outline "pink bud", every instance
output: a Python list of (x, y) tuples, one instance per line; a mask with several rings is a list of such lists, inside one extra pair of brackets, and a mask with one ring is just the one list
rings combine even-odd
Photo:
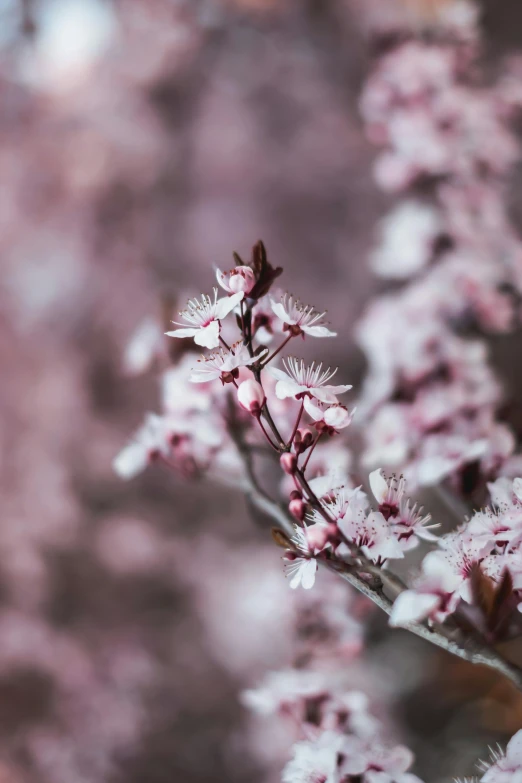
[(259, 416), (266, 400), (266, 398), (261, 384), (252, 379), (241, 382), (238, 388), (237, 395), (239, 403), (243, 408), (255, 416)]
[(281, 467), (286, 474), (292, 475), (295, 473), (297, 466), (297, 459), (295, 455), (288, 452), (286, 452), (281, 455), (280, 459), (280, 463)]
[(306, 506), (302, 499), (297, 498), (290, 501), (289, 506), (289, 511), (297, 520), (302, 521), (304, 520), (306, 512)]
[(353, 411), (349, 412), (346, 407), (340, 404), (331, 405), (325, 412), (324, 417), (324, 422), (329, 426), (337, 430), (347, 427), (351, 423), (353, 416)]
[(230, 271), (228, 286), (229, 290), (233, 293), (243, 292), (247, 294), (251, 291), (255, 284), (256, 280), (253, 270), (248, 266), (239, 266)]

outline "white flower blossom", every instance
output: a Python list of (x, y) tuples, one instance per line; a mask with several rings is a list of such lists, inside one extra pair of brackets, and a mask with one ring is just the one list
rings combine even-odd
[(305, 334), (314, 337), (333, 337), (337, 334), (327, 328), (322, 321), (325, 313), (317, 311), (314, 307), (304, 305), (292, 296), (285, 293), (281, 298), (281, 302), (276, 302), (271, 298), (271, 306), (274, 313), (284, 324), (283, 330), (289, 332), (294, 336)]
[(221, 322), (237, 305), (245, 297), (242, 290), (229, 297), (218, 298), (218, 289), (214, 287), (214, 299), (206, 295), (202, 295), (200, 300), (196, 299), (189, 300), (186, 310), (179, 313), (186, 323), (172, 322), (182, 328), (165, 333), (169, 336), (177, 338), (186, 338), (193, 337), (196, 344), (210, 349), (218, 348), (221, 328)]
[(239, 375), (239, 368), (249, 366), (260, 359), (262, 354), (251, 357), (249, 352), (246, 346), (240, 342), (237, 342), (228, 349), (221, 349), (215, 353), (207, 357), (203, 356), (192, 370), (190, 380), (194, 383), (202, 383), (219, 379), (224, 383), (236, 379)]
[(268, 372), (274, 376), (278, 381), (275, 388), (275, 393), (280, 400), (289, 397), (296, 399), (301, 399), (306, 396), (314, 397), (322, 402), (332, 404), (338, 403), (337, 395), (349, 390), (353, 387), (349, 385), (332, 385), (328, 383), (334, 376), (338, 370), (322, 370), (322, 364), (316, 365), (312, 363), (309, 367), (301, 360), (291, 357), (282, 361), (286, 372), (278, 368), (269, 367)]

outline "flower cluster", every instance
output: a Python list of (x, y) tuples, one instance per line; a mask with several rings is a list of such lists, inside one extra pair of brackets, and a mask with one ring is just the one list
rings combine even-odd
[[(510, 620), (513, 608), (521, 602), (522, 575), (522, 479), (501, 478), (489, 486), (493, 506), (476, 512), (458, 530), (438, 539), (439, 548), (431, 552), (424, 558), (415, 588), (402, 593), (396, 600), (391, 617), (392, 625), (404, 625), (428, 618), (440, 622), (457, 609), (460, 601), (475, 605), (481, 616), (476, 619), (480, 631), (486, 635), (501, 636)], [(491, 601), (485, 600), (484, 595), (489, 590)]]
[[(305, 479), (304, 472), (313, 481), (318, 469), (318, 459), (331, 438), (349, 426), (354, 415), (340, 402), (340, 396), (351, 389), (351, 385), (331, 383), (337, 370), (292, 357), (284, 358), (279, 368), (274, 361), (291, 340), (336, 336), (325, 324), (325, 314), (289, 295), (270, 291), (273, 282), (282, 270), (271, 267), (262, 242), (254, 247), (251, 264), (239, 263), (227, 273), (217, 270), (216, 277), (225, 294), (220, 298), (217, 287), (211, 296), (204, 295), (190, 299), (175, 325), (180, 327), (165, 334), (183, 341), (176, 363), (162, 372), (161, 378), (162, 414), (149, 413), (131, 441), (114, 459), (114, 468), (122, 478), (132, 478), (152, 462), (158, 462), (185, 475), (194, 476), (204, 473), (227, 483), (240, 484), (245, 478), (240, 456), (241, 448), (268, 442), (270, 449), (280, 453), (283, 470), (293, 479), (288, 506), (296, 518), (301, 519), (311, 502), (319, 503)], [(146, 367), (158, 350), (157, 332), (149, 327), (133, 338), (130, 354), (139, 356), (131, 365)], [(346, 450), (341, 446), (327, 469), (341, 471), (346, 485)], [(187, 338), (211, 351), (197, 359), (187, 343)], [(278, 334), (282, 343), (269, 354), (269, 346)]]
[(402, 281), (417, 276), (404, 290), (383, 296), (370, 305), (359, 327), (358, 340), (368, 358), (370, 370), (360, 406), (361, 422), (365, 422), (365, 465), (380, 465), (403, 471), (413, 485), (430, 485), (452, 475), (456, 488), (467, 492), (471, 467), (478, 482), (492, 479), (514, 450), (514, 439), (497, 416), (502, 393), (489, 368), (484, 342), (456, 336), (470, 325), (501, 333), (514, 327), (517, 298), (522, 290), (522, 244), (509, 220), (506, 191), (507, 177), (521, 154), (509, 121), (520, 104), (520, 92), (509, 88), (510, 81), (502, 78), (496, 85), (484, 87), (469, 75), (475, 72), (479, 41), (476, 15), (470, 5), (468, 19), (461, 31), (441, 25), (427, 40), (404, 38), (378, 61), (364, 89), (360, 105), (369, 139), (382, 148), (375, 167), (376, 181), (384, 190), (407, 194), (383, 221), (372, 264), (377, 275)]
[(304, 522), (304, 527), (295, 526), (295, 532), (285, 556), (287, 573), (290, 578), (290, 587), (295, 588), (299, 586), (308, 589), (313, 586), (319, 560), (334, 556), (340, 563), (356, 561), (381, 565), (391, 559), (402, 559), (405, 553), (416, 546), (420, 540), (437, 541), (428, 524), (431, 518), (405, 496), (405, 481), (403, 477), (386, 479), (379, 469), (370, 474), (369, 482), (378, 508), (372, 511), (368, 495), (359, 487), (336, 486), (335, 477), (330, 477), (330, 482), (317, 478), (313, 484), (320, 498), (319, 505), (311, 509)]

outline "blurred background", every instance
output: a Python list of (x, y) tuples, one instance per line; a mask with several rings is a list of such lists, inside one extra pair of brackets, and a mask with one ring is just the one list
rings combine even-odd
[[(200, 783), (278, 780), (288, 747), (280, 735), (256, 733), (237, 693), (291, 659), (293, 611), (278, 553), (250, 520), (243, 499), (224, 489), (178, 481), (155, 470), (126, 485), (112, 474), (111, 461), (146, 409), (154, 409), (157, 394), (154, 377), (127, 378), (121, 366), (127, 339), (144, 318), (159, 312), (161, 299), (209, 289), (213, 263), (226, 269), (234, 250), (247, 257), (254, 241), (263, 238), (273, 262), (286, 270), (281, 284), (328, 313), (341, 337), (321, 347), (325, 359), (342, 366), (343, 377), (359, 386), (365, 364), (353, 341), (353, 327), (378, 285), (367, 266), (377, 223), (393, 201), (377, 189), (370, 172), (375, 151), (365, 138), (358, 110), (359, 93), (372, 60), (371, 25), (382, 15), (406, 13), (397, 0), (0, 0), (0, 470), (2, 518), (0, 528), (0, 783)], [(378, 616), (370, 624), (367, 660), (373, 688), (402, 722), (396, 735), (407, 740), (419, 759), (416, 771), (430, 783), (465, 774), (488, 742), (506, 737), (522, 726), (522, 705), (507, 685), (445, 658), (399, 631), (391, 638)], [(518, 0), (491, 0), (481, 5), (487, 68), (493, 74), (500, 58), (522, 46), (522, 6)], [(517, 335), (495, 340), (495, 361), (517, 394)], [(522, 175), (517, 170), (510, 189), (515, 223), (522, 214)]]

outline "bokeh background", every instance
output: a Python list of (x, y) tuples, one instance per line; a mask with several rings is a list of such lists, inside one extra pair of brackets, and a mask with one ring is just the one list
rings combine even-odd
[[(285, 267), (284, 286), (328, 312), (341, 337), (320, 349), (358, 387), (365, 364), (353, 341), (353, 326), (377, 288), (367, 263), (378, 221), (392, 202), (376, 188), (370, 169), (375, 152), (364, 135), (357, 102), (371, 59), (370, 20), (383, 13), (403, 13), (398, 0), (0, 0), (0, 505), (0, 783), (205, 783), (278, 780), (284, 759), (285, 738), (255, 729), (237, 693), (291, 658), (293, 611), (278, 552), (252, 523), (243, 499), (220, 487), (182, 482), (153, 469), (127, 485), (112, 474), (111, 461), (146, 409), (154, 409), (157, 393), (154, 377), (127, 378), (121, 361), (129, 336), (144, 317), (159, 312), (161, 299), (207, 290), (214, 263), (226, 268), (234, 249), (247, 257), (251, 244), (262, 237), (274, 262)], [(367, 660), (370, 686), (389, 706), (418, 759), (417, 773), (433, 783), (472, 773), (471, 763), (488, 742), (506, 737), (522, 726), (522, 707), (506, 684), (444, 657), (398, 631), (391, 640), (380, 617), (370, 621)], [(519, 0), (491, 0), (482, 6), (487, 71), (494, 73), (500, 58), (522, 47), (522, 7)], [(518, 335), (495, 339), (494, 359), (515, 397), (519, 386)], [(513, 216), (519, 228), (522, 217), (522, 173), (515, 171), (511, 191)]]

